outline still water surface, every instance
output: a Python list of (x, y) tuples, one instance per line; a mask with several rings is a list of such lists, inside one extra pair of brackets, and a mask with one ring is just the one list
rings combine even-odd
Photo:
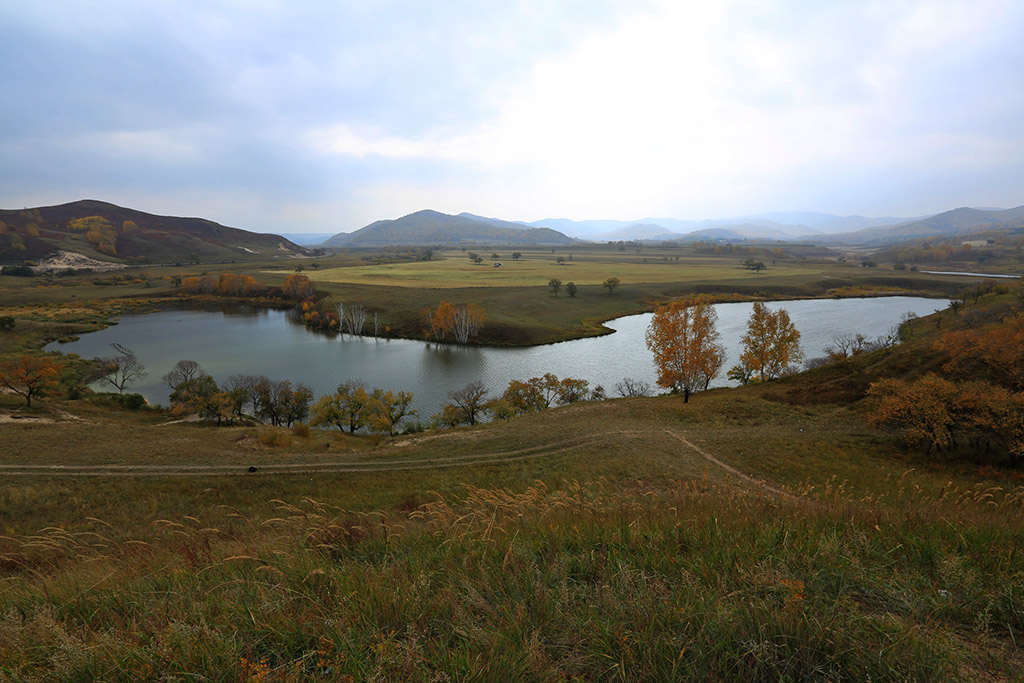
[[(317, 396), (332, 392), (338, 384), (352, 378), (372, 387), (413, 392), (421, 418), (439, 412), (448, 392), (480, 379), (493, 393), (501, 393), (511, 379), (525, 379), (551, 372), (560, 377), (578, 377), (603, 386), (614, 397), (614, 385), (626, 376), (655, 385), (655, 367), (643, 338), (652, 314), (627, 316), (605, 323), (615, 334), (530, 348), (468, 348), (406, 340), (378, 340), (362, 337), (323, 335), (292, 321), (288, 312), (228, 305), (217, 309), (169, 311), (121, 318), (119, 324), (81, 337), (70, 344), (51, 344), (48, 349), (90, 357), (115, 355), (109, 344), (115, 342), (132, 348), (148, 370), (148, 375), (128, 389), (142, 394), (152, 403), (168, 404), (168, 389), (159, 379), (181, 359), (195, 360), (220, 383), (235, 374), (262, 374), (272, 379), (307, 384)], [(800, 333), (805, 358), (820, 356), (835, 335), (858, 332), (872, 339), (889, 331), (907, 312), (925, 316), (949, 304), (945, 300), (905, 297), (809, 300), (768, 303), (770, 309), (786, 308)], [(716, 304), (721, 340), (727, 351), (725, 370), (738, 362), (740, 342), (753, 304), (749, 303)], [(730, 386), (723, 374), (712, 386)]]

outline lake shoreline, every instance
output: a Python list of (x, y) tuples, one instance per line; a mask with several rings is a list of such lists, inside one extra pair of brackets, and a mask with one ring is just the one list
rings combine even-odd
[[(606, 323), (630, 316), (653, 312), (657, 307), (678, 298), (671, 298), (644, 305), (613, 315), (590, 318), (584, 321), (587, 327), (583, 329), (567, 330), (558, 338), (538, 343), (496, 343), (471, 340), (464, 345), (453, 342), (429, 340), (418, 337), (396, 334), (375, 336), (371, 334), (355, 335), (346, 332), (330, 331), (308, 328), (311, 332), (333, 338), (348, 336), (368, 339), (425, 341), (442, 346), (503, 349), (543, 347), (566, 342), (600, 337), (612, 334), (617, 330), (607, 327)], [(163, 297), (146, 302), (147, 305), (129, 306), (118, 311), (117, 315), (143, 315), (148, 313), (178, 310), (191, 310), (187, 307), (192, 304), (201, 308), (214, 308), (226, 305), (248, 306), (253, 308), (280, 311), (292, 311), (297, 308), (291, 304), (283, 305), (280, 301), (214, 297), (206, 295), (191, 295), (180, 297)], [(714, 304), (734, 303), (860, 299), (903, 297), (925, 298), (948, 301), (949, 296), (919, 291), (893, 291), (886, 292), (854, 292), (850, 293), (812, 296), (778, 296), (762, 297), (737, 294), (706, 294)], [(104, 323), (104, 327), (117, 324), (116, 319), (111, 318)]]

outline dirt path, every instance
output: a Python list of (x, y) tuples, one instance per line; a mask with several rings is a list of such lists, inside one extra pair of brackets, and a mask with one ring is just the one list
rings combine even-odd
[[(775, 495), (791, 498), (790, 494), (729, 465), (697, 446), (678, 431), (610, 430), (578, 438), (566, 439), (549, 443), (494, 453), (458, 455), (418, 459), (385, 457), (409, 448), (409, 442), (399, 442), (371, 452), (379, 457), (367, 459), (337, 460), (328, 462), (278, 463), (259, 465), (253, 473), (247, 466), (236, 465), (112, 464), (88, 465), (22, 465), (0, 464), (0, 476), (89, 477), (168, 477), (252, 476), (279, 474), (358, 473), (418, 470), (465, 466), (500, 464), (551, 456), (585, 447), (607, 444), (609, 436), (637, 436), (663, 434), (683, 445), (686, 449), (679, 455), (694, 454), (717, 468), (746, 483)], [(466, 436), (453, 434), (427, 437), (431, 440)], [(421, 437), (417, 443), (427, 440)]]

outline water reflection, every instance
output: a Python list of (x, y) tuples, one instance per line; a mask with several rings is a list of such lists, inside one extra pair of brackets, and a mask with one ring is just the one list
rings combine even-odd
[[(237, 374), (263, 374), (273, 379), (305, 383), (318, 395), (331, 392), (344, 381), (360, 380), (370, 387), (414, 392), (415, 406), (425, 418), (439, 411), (450, 391), (480, 380), (494, 393), (501, 392), (511, 379), (525, 379), (551, 372), (561, 377), (580, 377), (611, 392), (623, 376), (655, 384), (655, 369), (643, 338), (651, 314), (624, 317), (607, 323), (615, 334), (531, 348), (468, 348), (410, 340), (386, 340), (308, 330), (293, 312), (236, 305), (223, 305), (123, 317), (117, 326), (83, 336), (75, 342), (47, 348), (89, 357), (111, 355), (110, 343), (115, 342), (131, 347), (150, 371), (146, 378), (130, 388), (155, 403), (167, 404), (169, 390), (159, 380), (179, 359), (195, 360), (220, 383)], [(870, 338), (886, 333), (908, 311), (922, 316), (946, 305), (942, 300), (903, 297), (867, 299), (813, 300), (769, 303), (769, 308), (786, 307), (801, 335), (806, 358), (819, 356), (835, 334), (860, 333)], [(718, 328), (727, 352), (726, 369), (738, 361), (739, 346), (752, 303), (731, 303), (715, 306), (719, 314)], [(723, 374), (712, 386), (729, 385)]]

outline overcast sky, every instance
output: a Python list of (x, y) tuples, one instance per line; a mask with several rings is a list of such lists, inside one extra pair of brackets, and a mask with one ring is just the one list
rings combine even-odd
[(428, 207), (450, 213), (465, 211), (512, 220), (667, 217), (701, 219), (783, 210), (910, 217), (965, 205), (1012, 207), (1024, 202), (1024, 2), (1009, 0), (772, 2), (545, 0), (340, 1), (262, 0), (24, 0), (0, 3), (0, 207), (17, 208), (96, 198), (154, 213), (203, 216), (236, 227), (269, 232), (338, 232)]

